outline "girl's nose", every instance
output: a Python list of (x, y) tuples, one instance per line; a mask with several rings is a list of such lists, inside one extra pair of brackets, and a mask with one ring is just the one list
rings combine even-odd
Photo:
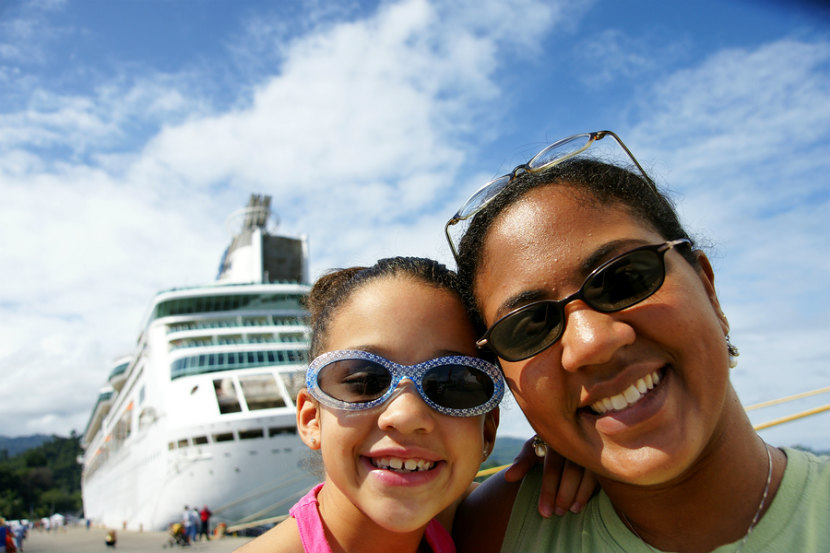
[(636, 337), (633, 327), (619, 319), (616, 313), (600, 313), (580, 300), (568, 304), (565, 308), (566, 325), (562, 337), (562, 367), (568, 371), (576, 371), (583, 367), (605, 363), (611, 360), (616, 352), (621, 348), (632, 343)]
[(379, 416), (378, 423), (381, 429), (386, 430), (394, 429), (404, 433), (429, 432), (435, 428), (435, 413), (431, 407), (424, 402), (412, 381), (405, 378), (399, 385), (392, 398), (385, 403)]

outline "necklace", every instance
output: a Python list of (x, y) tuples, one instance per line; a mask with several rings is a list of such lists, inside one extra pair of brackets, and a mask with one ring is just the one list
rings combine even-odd
[[(736, 548), (735, 553), (741, 553), (742, 550), (750, 534), (755, 527), (760, 517), (767, 499), (771, 482), (773, 467), (769, 446), (765, 444), (765, 449), (768, 459), (768, 472), (762, 496), (747, 530), (743, 537)], [(645, 541), (636, 530), (623, 511), (619, 511), (621, 519), (627, 528), (651, 550), (659, 553), (658, 550)]]

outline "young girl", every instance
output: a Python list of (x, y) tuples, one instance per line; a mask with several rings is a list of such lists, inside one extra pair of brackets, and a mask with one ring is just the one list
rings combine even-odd
[(274, 552), (452, 552), (456, 550), (449, 533), (455, 508), (466, 494), (482, 461), (490, 454), (494, 443), (504, 385), (500, 369), (476, 357), (474, 329), (456, 290), (455, 274), (436, 262), (418, 258), (384, 258), (372, 267), (340, 270), (323, 277), (312, 288), (309, 299), (312, 332), (311, 355), (306, 384), (297, 397), (297, 429), (306, 446), (321, 451), (326, 478), (290, 510), (291, 517), (241, 549), (239, 553)]

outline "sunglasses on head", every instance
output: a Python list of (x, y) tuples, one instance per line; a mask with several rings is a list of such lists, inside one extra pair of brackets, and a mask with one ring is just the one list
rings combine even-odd
[(526, 163), (517, 166), (509, 173), (488, 182), (469, 198), (465, 204), (445, 223), (445, 234), (454, 258), (459, 261), (458, 243), (466, 232), (466, 230), (461, 231), (455, 239), (450, 232), (450, 227), (472, 218), (509, 187), (519, 175), (526, 173), (535, 173), (546, 170), (574, 157), (582, 155), (593, 145), (607, 137), (612, 137), (619, 149), (613, 147), (602, 154), (600, 158), (616, 159), (618, 155), (625, 154), (617, 163), (621, 166), (632, 164), (632, 170), (636, 170), (638, 175), (643, 178), (645, 183), (656, 192), (656, 187), (628, 148), (616, 134), (611, 131), (606, 130), (597, 132), (583, 133), (561, 139), (546, 147), (535, 155)]
[(449, 356), (437, 358), (415, 365), (400, 365), (375, 354), (359, 350), (339, 350), (323, 354), (312, 361), (306, 374), (306, 385), (312, 397), (327, 407), (344, 410), (367, 410), (381, 405), (391, 398), (404, 377), (412, 381), (421, 398), (432, 408), (442, 414), (463, 417), (473, 416), (486, 413), (497, 407), (504, 394), (504, 381), (501, 372), (496, 366), (481, 359), (464, 356)]
[(504, 316), (494, 323), (477, 343), (477, 347), (487, 347), (506, 361), (521, 361), (537, 354), (557, 342), (563, 334), (566, 320), (564, 309), (567, 304), (579, 299), (597, 311), (604, 313), (616, 312), (632, 306), (648, 298), (660, 288), (665, 278), (665, 253), (676, 246), (692, 243), (687, 239), (678, 239), (660, 244), (638, 247), (613, 258), (592, 271), (577, 292), (561, 300), (541, 300), (520, 307)]

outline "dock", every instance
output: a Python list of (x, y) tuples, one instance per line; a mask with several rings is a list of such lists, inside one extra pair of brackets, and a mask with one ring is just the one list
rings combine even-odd
[(188, 547), (171, 546), (169, 541), (170, 535), (165, 532), (143, 532), (123, 530), (117, 531), (117, 543), (115, 548), (107, 547), (105, 543), (106, 529), (77, 527), (70, 526), (54, 531), (30, 530), (23, 544), (24, 553), (146, 553), (159, 551), (201, 553), (230, 553), (254, 538), (229, 536), (209, 541), (198, 541)]

